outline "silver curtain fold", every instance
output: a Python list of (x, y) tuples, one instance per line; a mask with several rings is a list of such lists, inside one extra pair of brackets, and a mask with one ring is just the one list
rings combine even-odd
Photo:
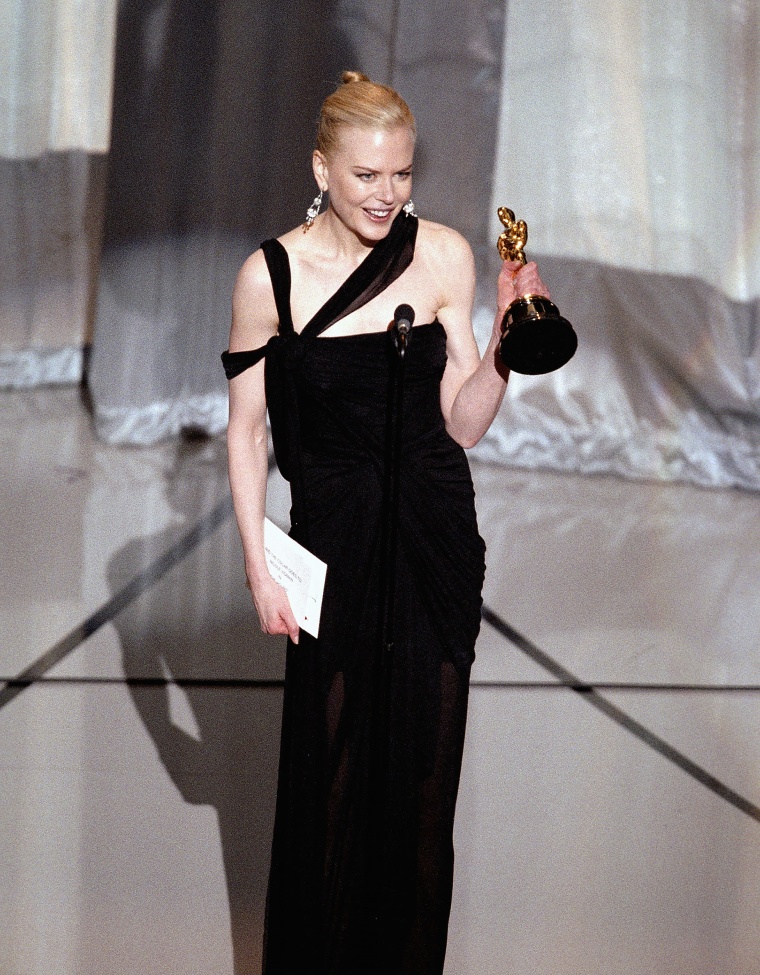
[(511, 376), (504, 408), (474, 454), (485, 460), (527, 467), (595, 474), (611, 473), (638, 479), (687, 481), (708, 487), (760, 488), (760, 423), (757, 416), (758, 378), (751, 351), (758, 346), (758, 307), (731, 302), (707, 284), (696, 280), (618, 270), (602, 265), (537, 255), (558, 306), (573, 321), (579, 336), (579, 350), (569, 365), (544, 377)]
[(539, 379), (513, 376), (501, 414), (478, 450), (479, 456), (499, 462), (589, 473), (616, 473), (638, 478), (692, 481), (705, 486), (760, 488), (760, 344), (757, 297), (760, 292), (760, 237), (757, 213), (760, 182), (760, 105), (755, 76), (760, 55), (760, 17), (755, 3), (693, 0), (600, 3), (578, 0), (559, 6), (511, 0), (504, 56), (502, 112), (492, 208), (504, 203), (529, 222), (528, 255), (538, 258), (558, 305), (577, 328), (580, 344), (576, 358), (559, 372)]
[(0, 388), (19, 388), (56, 383), (76, 383), (82, 378), (85, 349), (90, 340), (94, 304), (106, 169), (104, 157), (80, 152), (46, 154), (37, 159), (0, 159), (0, 286)]
[(78, 0), (0, 0), (0, 157), (21, 159), (38, 158), (49, 152), (83, 151), (97, 154), (107, 151), (109, 139), (113, 44), (117, 0), (100, 0), (84, 3)]

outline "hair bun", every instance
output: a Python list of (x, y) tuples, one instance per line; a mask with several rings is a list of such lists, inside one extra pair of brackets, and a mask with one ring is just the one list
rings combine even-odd
[(348, 70), (342, 72), (340, 82), (334, 91), (324, 100), (320, 112), (317, 130), (316, 149), (325, 156), (334, 152), (339, 145), (342, 128), (347, 127), (388, 130), (398, 126), (407, 127), (414, 138), (416, 131), (414, 117), (404, 99), (391, 87), (373, 82), (363, 72)]
[(368, 82), (370, 81), (369, 77), (361, 72), (348, 70), (342, 72), (341, 78), (342, 84), (349, 84), (355, 82)]

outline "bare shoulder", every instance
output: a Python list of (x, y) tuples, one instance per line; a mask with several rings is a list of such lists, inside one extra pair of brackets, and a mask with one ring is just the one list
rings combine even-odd
[(256, 250), (245, 262), (238, 273), (234, 287), (232, 299), (232, 325), (230, 337), (230, 350), (236, 351), (256, 348), (266, 343), (270, 337), (277, 333), (278, 317), (271, 280), (262, 250)]
[(442, 224), (420, 220), (414, 261), (419, 260), (432, 282), (438, 296), (438, 317), (449, 333), (453, 328), (468, 327), (475, 290), (475, 264), (472, 250), (468, 242), (459, 232)]
[(233, 299), (239, 298), (246, 299), (250, 297), (262, 297), (265, 290), (272, 292), (271, 282), (263, 252), (262, 250), (257, 250), (248, 257), (238, 273), (235, 284)]
[(458, 232), (452, 228), (436, 222), (420, 219), (418, 228), (417, 247), (422, 258), (451, 273), (457, 271), (459, 275), (474, 268), (474, 260), (471, 247), (465, 238)]

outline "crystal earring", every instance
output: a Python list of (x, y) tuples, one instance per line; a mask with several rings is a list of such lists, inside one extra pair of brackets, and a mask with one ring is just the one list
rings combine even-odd
[(402, 208), (407, 215), (417, 217), (418, 215), (416, 212), (414, 204), (411, 198)]
[(310, 229), (320, 211), (323, 198), (323, 191), (321, 188), (310, 207), (308, 208), (303, 228), (305, 233)]

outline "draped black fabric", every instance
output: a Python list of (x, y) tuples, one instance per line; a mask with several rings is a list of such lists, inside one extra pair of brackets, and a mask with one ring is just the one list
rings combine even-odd
[(330, 324), (377, 293), (412, 257), (416, 219), (399, 216), (390, 249), (401, 261), (373, 252), (297, 336), (290, 323), (287, 254), (280, 245), (266, 249), (280, 316), (281, 341), (265, 348), (285, 361), (287, 428), (291, 434), (289, 457), (294, 512), (291, 534), (329, 565), (318, 640), (302, 632), (298, 646), (288, 644), (278, 792), (266, 926), (264, 975), (357, 975), (440, 975), (443, 969), (453, 876), (453, 824), (465, 729), (469, 674), (479, 625), (485, 548), (477, 530), (472, 483), (464, 451), (447, 434), (440, 408), (440, 383), (446, 363), (446, 333), (437, 321), (412, 328), (404, 364), (398, 525), (393, 592), (395, 625), (392, 652), (386, 652), (381, 641), (382, 546), (389, 401), (399, 361), (389, 332), (317, 337)]

